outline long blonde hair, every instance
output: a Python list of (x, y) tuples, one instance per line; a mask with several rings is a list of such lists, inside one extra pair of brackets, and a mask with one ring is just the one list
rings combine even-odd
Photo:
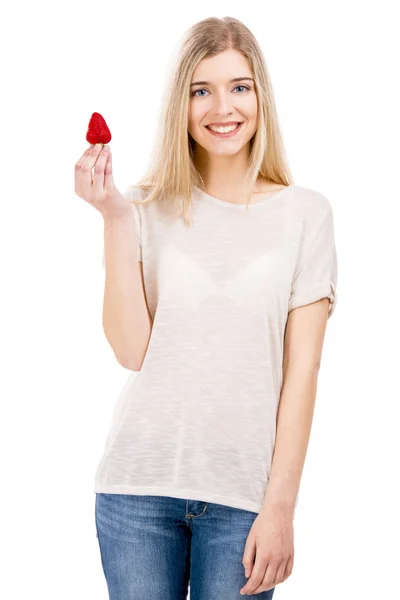
[(255, 87), (258, 103), (257, 130), (250, 142), (249, 167), (243, 187), (247, 201), (247, 207), (256, 182), (259, 176), (278, 184), (291, 185), (293, 181), (286, 160), (270, 78), (261, 48), (251, 31), (240, 21), (231, 17), (216, 18), (210, 17), (196, 23), (186, 32), (174, 61), (164, 94), (154, 149), (151, 155), (151, 161), (147, 171), (135, 186), (150, 192), (142, 202), (130, 200), (135, 204), (146, 203), (154, 200), (163, 201), (170, 208), (178, 208), (186, 224), (190, 225), (189, 212), (193, 184), (204, 191), (204, 182), (194, 163), (193, 156), (195, 143), (188, 131), (188, 120), (191, 77), (196, 67), (202, 59), (214, 56), (228, 50), (240, 51), (248, 61), (255, 81)]

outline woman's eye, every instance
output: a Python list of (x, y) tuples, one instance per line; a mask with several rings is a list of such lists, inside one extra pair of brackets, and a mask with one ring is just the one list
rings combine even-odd
[(190, 95), (194, 96), (198, 93), (196, 92), (205, 91), (204, 89), (201, 89), (197, 90)]
[(248, 87), (243, 85), (239, 85), (234, 89), (237, 89), (239, 87), (243, 88), (249, 91), (251, 89)]
[[(246, 89), (244, 90), (250, 91), (250, 88), (247, 86), (243, 85), (239, 85), (234, 88), (234, 89), (241, 88)], [(208, 91), (203, 88), (201, 89), (196, 90), (190, 95), (193, 96), (197, 95), (197, 91), (198, 92)], [(201, 97), (200, 95), (199, 97)]]

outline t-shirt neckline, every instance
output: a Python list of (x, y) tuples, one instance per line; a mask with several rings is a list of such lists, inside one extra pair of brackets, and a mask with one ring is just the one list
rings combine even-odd
[[(240, 210), (246, 210), (246, 203), (235, 203), (223, 200), (213, 196), (205, 192), (195, 185), (194, 184), (194, 189), (202, 198), (210, 201), (221, 206), (233, 207)], [(273, 200), (287, 192), (287, 190), (294, 188), (296, 184), (291, 184), (279, 190), (266, 198), (262, 198), (256, 202), (248, 204), (248, 209), (252, 209), (258, 206), (263, 205), (268, 202)]]

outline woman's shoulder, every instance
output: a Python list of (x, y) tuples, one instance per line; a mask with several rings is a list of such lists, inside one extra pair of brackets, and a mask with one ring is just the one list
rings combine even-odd
[(294, 192), (293, 197), (294, 203), (293, 201), (294, 207), (307, 213), (312, 213), (314, 216), (319, 214), (323, 215), (326, 214), (332, 210), (332, 203), (324, 193), (308, 187), (298, 185), (294, 185), (293, 188)]
[(145, 199), (145, 197), (150, 193), (144, 188), (136, 184), (132, 184), (134, 185), (129, 185), (125, 187), (124, 191), (124, 195), (127, 199), (136, 201), (140, 201)]

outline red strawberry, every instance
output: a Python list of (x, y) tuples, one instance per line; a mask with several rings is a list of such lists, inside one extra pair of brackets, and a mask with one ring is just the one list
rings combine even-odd
[(98, 143), (105, 144), (109, 143), (112, 137), (109, 129), (104, 119), (100, 113), (94, 112), (91, 117), (89, 122), (88, 129), (86, 136), (87, 142), (94, 145)]

